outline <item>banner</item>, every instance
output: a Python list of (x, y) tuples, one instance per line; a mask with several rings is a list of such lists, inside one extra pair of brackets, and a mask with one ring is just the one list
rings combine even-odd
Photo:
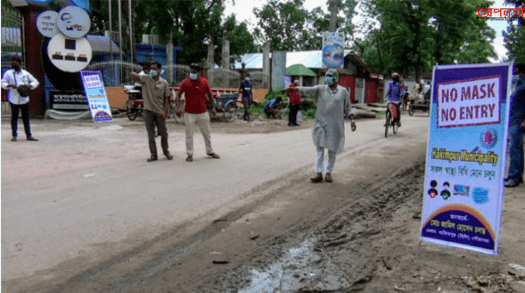
[(344, 51), (345, 37), (343, 32), (323, 32), (322, 37), (322, 63), (323, 67), (334, 68), (341, 68), (344, 64)]
[(83, 85), (87, 98), (91, 115), (95, 123), (100, 122), (112, 122), (113, 120), (110, 107), (107, 98), (107, 96), (101, 74), (99, 71), (80, 71)]
[(88, 111), (89, 107), (85, 93), (81, 91), (75, 91), (49, 90), (50, 102), (50, 109), (64, 111)]
[(510, 103), (511, 63), (500, 64), (482, 64), (439, 66), (434, 67), (431, 114), (427, 150), (421, 232), (421, 240), (443, 245), (467, 249), (497, 256), (498, 250), (504, 189), (505, 166)]

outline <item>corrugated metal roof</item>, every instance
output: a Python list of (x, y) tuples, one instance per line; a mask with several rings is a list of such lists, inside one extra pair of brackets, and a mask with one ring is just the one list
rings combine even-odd
[[(110, 47), (110, 41), (109, 37), (105, 36), (95, 35), (87, 35), (86, 37), (90, 44), (94, 53), (107, 53), (109, 54), (111, 52)], [(119, 49), (116, 43), (112, 41), (111, 42), (111, 46), (113, 54), (119, 54)]]
[[(311, 69), (319, 69), (323, 68), (322, 63), (322, 50), (313, 50), (311, 51), (287, 52), (286, 57), (286, 67), (296, 64), (301, 64)], [(241, 62), (237, 61), (235, 63), (235, 69), (242, 69), (242, 62), (246, 64), (244, 69), (262, 69), (263, 65), (263, 53), (249, 53), (241, 56), (242, 61)], [(344, 51), (345, 56), (351, 52), (349, 49)]]

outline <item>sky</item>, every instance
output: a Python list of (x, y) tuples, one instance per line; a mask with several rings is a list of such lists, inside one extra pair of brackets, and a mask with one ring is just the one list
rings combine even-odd
[[(249, 22), (249, 28), (253, 28), (256, 23), (256, 19), (253, 13), (253, 8), (258, 7), (262, 7), (268, 0), (235, 0), (236, 5), (233, 7), (231, 0), (227, 1), (225, 15), (235, 14), (236, 20), (240, 22), (245, 21)], [(498, 59), (491, 60), (494, 62), (500, 62), (506, 55), (507, 51), (503, 44), (502, 32), (507, 28), (507, 22), (502, 20), (489, 20), (488, 25), (495, 29), (497, 36), (493, 43), (493, 45), (498, 56)], [(307, 10), (311, 10), (317, 7), (321, 6), (324, 11), (328, 12), (326, 0), (304, 0), (304, 6)], [(504, 0), (491, 0), (495, 3), (490, 7), (497, 8), (512, 7), (504, 4)], [(362, 18), (359, 14), (353, 17), (353, 23), (363, 21), (363, 17)]]

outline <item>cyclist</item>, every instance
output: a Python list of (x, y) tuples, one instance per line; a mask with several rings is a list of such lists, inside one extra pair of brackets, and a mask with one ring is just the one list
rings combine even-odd
[(401, 123), (400, 119), (401, 117), (400, 108), (400, 104), (402, 103), (405, 93), (405, 91), (402, 86), (400, 80), (400, 75), (396, 72), (395, 72), (391, 74), (392, 80), (388, 85), (387, 98), (387, 105), (391, 103), (395, 105), (397, 109), (397, 117), (393, 122), (398, 124), (399, 127), (401, 127)]

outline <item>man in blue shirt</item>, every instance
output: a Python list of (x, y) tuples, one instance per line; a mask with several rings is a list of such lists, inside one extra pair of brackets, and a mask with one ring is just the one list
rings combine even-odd
[(248, 72), (245, 77), (245, 80), (241, 82), (239, 90), (239, 94), (240, 94), (242, 90), (242, 100), (244, 111), (244, 120), (249, 121), (250, 119), (250, 114), (249, 109), (253, 101), (252, 83), (251, 83), (250, 79), (250, 75)]
[(275, 98), (277, 99), (273, 99), (267, 102), (264, 107), (263, 110), (266, 114), (267, 118), (274, 117), (272, 118), (277, 118), (277, 108), (282, 102), (282, 98), (280, 97)]
[[(520, 127), (525, 118), (525, 83), (519, 83), (516, 87), (512, 94), (510, 99), (511, 105), (511, 109), (509, 131), (510, 145), (509, 149), (510, 161), (507, 178), (505, 181), (505, 187), (515, 187), (523, 182), (524, 168), (524, 148), (523, 141), (525, 133), (525, 129)], [(525, 64), (519, 64), (516, 66), (518, 73), (518, 78), (525, 79)]]
[(387, 103), (392, 103), (396, 106), (397, 110), (397, 114), (398, 114), (396, 119), (394, 119), (394, 123), (398, 123), (399, 128), (401, 125), (400, 116), (401, 118), (400, 111), (400, 104), (402, 103), (404, 94), (405, 94), (405, 90), (402, 88), (400, 80), (400, 76), (397, 72), (393, 72), (395, 73), (392, 73), (392, 80), (389, 84), (388, 86), (387, 97)]

